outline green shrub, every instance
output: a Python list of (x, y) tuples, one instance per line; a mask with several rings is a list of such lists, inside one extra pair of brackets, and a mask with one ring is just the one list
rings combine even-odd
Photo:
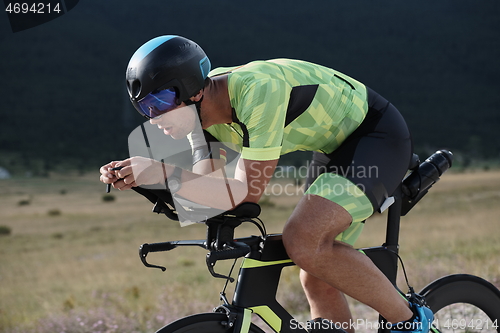
[(18, 206), (23, 206), (30, 205), (31, 201), (30, 199), (22, 199), (24, 200), (20, 200), (18, 203)]
[(58, 209), (52, 209), (50, 210), (46, 213), (50, 216), (57, 216), (61, 215), (61, 211)]
[(104, 194), (102, 197), (102, 201), (105, 202), (111, 202), (115, 201), (115, 196), (111, 194)]
[(12, 231), (10, 227), (4, 225), (0, 225), (0, 235), (10, 235)]

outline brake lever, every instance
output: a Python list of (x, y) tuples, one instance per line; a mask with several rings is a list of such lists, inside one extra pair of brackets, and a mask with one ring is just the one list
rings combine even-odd
[(147, 255), (149, 252), (149, 244), (145, 243), (139, 247), (139, 252), (140, 258), (144, 266), (151, 268), (156, 268), (160, 269), (164, 272), (166, 271), (166, 267), (155, 265), (149, 264), (146, 260)]
[(224, 275), (215, 272), (214, 267), (218, 260), (235, 259), (242, 257), (246, 255), (251, 252), (251, 248), (247, 244), (240, 242), (233, 242), (235, 241), (227, 243), (231, 248), (218, 251), (212, 251), (207, 254), (206, 261), (207, 267), (209, 271), (213, 277), (226, 279), (230, 281), (231, 283), (234, 282), (234, 278)]
[(210, 252), (209, 254), (208, 252), (206, 262), (207, 260), (207, 267), (211, 275), (216, 278), (220, 278), (228, 280), (232, 283), (233, 283), (235, 279), (229, 276), (228, 276), (215, 272), (214, 267), (216, 262), (212, 262), (211, 258), (210, 257)]

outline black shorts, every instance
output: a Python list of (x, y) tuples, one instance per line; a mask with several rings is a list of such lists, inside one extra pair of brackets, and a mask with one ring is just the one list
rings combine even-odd
[[(333, 152), (329, 154), (314, 152), (312, 161), (308, 170), (306, 188), (308, 188), (307, 193), (321, 195), (343, 206), (353, 217), (353, 222), (362, 221), (378, 210), (387, 198), (391, 196), (398, 186), (407, 172), (412, 156), (412, 143), (411, 136), (405, 121), (399, 111), (389, 102), (371, 89), (367, 88), (369, 109), (365, 118), (358, 128)], [(348, 191), (326, 194), (324, 187), (324, 181), (330, 181), (330, 192), (333, 184), (345, 183), (347, 187), (352, 187)], [(322, 184), (317, 184), (322, 177)], [(310, 189), (316, 185), (317, 189)], [(350, 186), (355, 184), (357, 188)]]

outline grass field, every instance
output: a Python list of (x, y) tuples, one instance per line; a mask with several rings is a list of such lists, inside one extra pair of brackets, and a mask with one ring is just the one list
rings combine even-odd
[[(205, 231), (204, 225), (195, 225), (183, 228), (161, 216), (150, 213), (151, 204), (132, 192), (112, 192), (116, 201), (103, 201), (104, 187), (95, 176), (70, 176), (52, 175), (42, 179), (31, 178), (0, 180), (0, 253), (0, 332), (152, 332), (181, 315), (201, 311), (210, 311), (216, 306), (223, 281), (210, 276), (204, 264), (205, 250), (189, 248), (148, 256), (150, 262), (167, 266), (167, 272), (145, 268), (140, 261), (137, 249), (140, 244), (179, 239), (203, 239)], [(479, 275), (500, 286), (500, 171), (447, 174), (402, 222), (401, 255), (406, 265), (410, 281), (417, 290), (441, 275), (460, 272)], [(262, 217), (270, 233), (279, 233), (299, 196), (272, 196), (263, 208)], [(300, 317), (307, 318), (307, 306), (298, 281), (296, 267), (285, 271), (279, 297), (284, 304)], [(377, 215), (369, 219), (357, 247), (380, 245), (384, 240), (384, 215)], [(257, 230), (252, 225), (239, 228), (238, 235), (256, 234)], [(357, 316), (364, 316), (366, 310), (351, 300)], [(217, 264), (218, 270), (223, 271), (230, 267), (226, 264)]]

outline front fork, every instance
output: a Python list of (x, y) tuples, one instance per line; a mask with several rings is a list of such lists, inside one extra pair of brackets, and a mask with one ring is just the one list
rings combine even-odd
[(216, 312), (225, 313), (228, 319), (226, 326), (228, 331), (234, 333), (248, 333), (250, 328), (252, 311), (248, 309), (242, 308), (238, 308), (225, 304), (227, 305), (222, 305), (213, 310)]

